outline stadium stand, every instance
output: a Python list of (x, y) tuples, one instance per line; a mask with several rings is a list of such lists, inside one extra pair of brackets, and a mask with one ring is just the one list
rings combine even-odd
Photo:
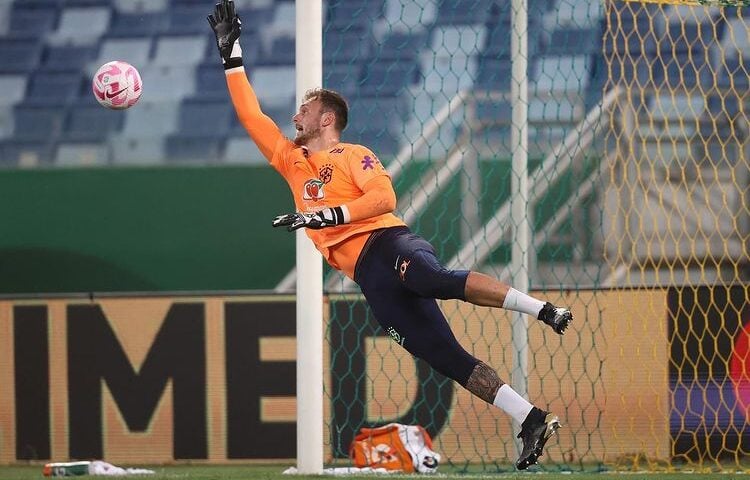
[[(192, 0), (17, 0), (5, 3), (9, 19), (0, 36), (0, 83), (5, 93), (0, 106), (0, 138), (4, 142), (45, 139), (54, 147), (56, 142), (83, 135), (84, 125), (97, 125), (86, 134), (103, 146), (94, 157), (110, 155), (112, 163), (145, 161), (143, 154), (169, 156), (150, 159), (154, 162), (179, 162), (182, 155), (197, 156), (185, 147), (195, 137), (209, 146), (200, 150), (206, 162), (238, 161), (243, 131), (232, 114), (220, 113), (221, 125), (214, 123), (214, 108), (227, 107), (226, 88), (212, 37), (205, 23), (205, 3)], [(414, 139), (422, 123), (461, 90), (508, 92), (511, 80), (510, 30), (510, 3), (491, 0), (416, 0), (405, 4), (399, 0), (331, 0), (326, 3), (324, 35), (324, 86), (340, 90), (353, 101), (352, 125), (364, 124), (347, 132), (348, 141), (365, 141), (382, 155), (389, 156)], [(583, 0), (529, 0), (530, 118), (539, 130), (559, 136), (602, 96), (601, 34), (605, 20), (600, 3)], [(238, 7), (257, 20), (242, 26), (246, 64), (265, 110), (290, 134), (294, 94), (294, 2), (278, 0), (237, 0)], [(636, 61), (630, 65), (614, 65), (613, 77), (632, 82), (653, 75), (673, 83), (677, 77), (685, 89), (699, 85), (712, 74), (718, 49), (707, 49), (700, 40), (710, 22), (697, 16), (682, 23), (684, 10), (674, 5), (663, 26), (639, 25), (632, 19), (634, 35), (611, 38), (621, 47), (626, 43)], [(119, 114), (120, 122), (99, 122), (90, 104), (74, 105), (89, 96), (88, 79), (99, 65), (117, 58), (137, 66), (145, 83), (144, 95), (138, 108)], [(727, 57), (717, 75), (724, 84), (746, 89), (747, 76), (743, 66), (750, 44), (741, 19), (729, 17), (718, 34), (724, 39), (721, 50)], [(714, 97), (697, 106), (690, 94), (678, 100), (648, 98), (647, 109), (683, 108), (672, 101), (695, 106), (698, 117), (718, 101)], [(655, 35), (670, 34), (678, 54), (674, 63), (652, 62), (660, 54)], [(509, 106), (501, 100), (478, 102), (475, 116), (480, 120), (507, 114)], [(381, 109), (399, 104), (397, 123)], [(15, 163), (17, 149), (8, 147), (4, 165)], [(627, 24), (629, 9), (609, 12)], [(140, 152), (132, 156), (115, 150), (132, 147)], [(146, 129), (153, 138), (133, 143)], [(373, 102), (382, 106), (378, 114), (371, 111)], [(500, 125), (498, 131), (507, 136), (508, 129)], [(378, 119), (389, 118), (387, 129)], [(451, 143), (451, 132), (442, 142)]]

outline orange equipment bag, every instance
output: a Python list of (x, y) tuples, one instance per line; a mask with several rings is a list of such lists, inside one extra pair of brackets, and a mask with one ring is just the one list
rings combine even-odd
[(389, 470), (396, 470), (406, 473), (423, 472), (421, 473), (435, 472), (441, 456), (432, 450), (432, 440), (424, 428), (420, 426), (407, 426), (396, 423), (392, 423), (374, 428), (362, 428), (351, 444), (349, 453), (356, 467), (383, 468)]

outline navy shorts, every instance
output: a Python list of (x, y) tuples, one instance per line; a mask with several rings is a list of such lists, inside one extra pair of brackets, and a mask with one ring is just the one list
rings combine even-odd
[(414, 356), (425, 360), (437, 371), (464, 386), (479, 360), (467, 352), (457, 341), (444, 315), (438, 305), (436, 299), (465, 299), (465, 287), (468, 271), (447, 270), (437, 259), (434, 248), (428, 242), (405, 227), (392, 227), (373, 232), (358, 259), (355, 271), (355, 280), (360, 287), (377, 321), (388, 334)]

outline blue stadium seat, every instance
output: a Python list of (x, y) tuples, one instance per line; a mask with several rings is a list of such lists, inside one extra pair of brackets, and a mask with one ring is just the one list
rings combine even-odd
[(374, 49), (374, 55), (379, 59), (385, 61), (403, 60), (416, 61), (420, 51), (424, 47), (427, 36), (427, 33), (391, 33)]
[(127, 62), (133, 65), (142, 73), (142, 66), (149, 62), (150, 53), (152, 40), (151, 37), (129, 37), (127, 38), (105, 38), (99, 49), (99, 53), (90, 73), (93, 74), (99, 66), (114, 59), (119, 59)]
[(124, 116), (124, 112), (106, 109), (96, 105), (77, 105), (70, 108), (63, 135), (64, 139), (70, 141), (89, 141), (100, 142), (104, 141), (113, 133), (119, 130), (123, 124)]
[(13, 105), (22, 101), (25, 95), (28, 77), (25, 75), (18, 74), (12, 75), (0, 75), (0, 91), (4, 93), (0, 97), (0, 105)]
[(589, 55), (568, 55), (564, 56), (540, 56), (534, 66), (532, 78), (533, 84), (530, 89), (536, 88), (540, 92), (556, 92), (565, 91), (583, 93), (587, 87), (590, 74)]
[(363, 30), (352, 30), (344, 32), (327, 29), (324, 34), (324, 42), (323, 55), (325, 64), (347, 64), (362, 61), (370, 56), (372, 52), (372, 44), (369, 40), (369, 35)]
[[(250, 76), (260, 100), (262, 106), (269, 109), (278, 108), (287, 108), (290, 102), (294, 100), (296, 85), (294, 67), (280, 66), (268, 66), (264, 67), (257, 67), (250, 72)], [(288, 115), (293, 113), (289, 110)]]
[(234, 114), (233, 108), (228, 99), (220, 100), (208, 100), (201, 98), (195, 98), (183, 101), (180, 108), (178, 123), (178, 132), (185, 136), (223, 136), (228, 133), (230, 125), (230, 120)]
[(161, 12), (121, 12), (115, 11), (109, 28), (105, 34), (109, 37), (128, 37), (151, 36), (164, 29), (167, 17)]
[(15, 38), (37, 38), (40, 32), (48, 32), (53, 31), (56, 27), (58, 16), (58, 10), (56, 5), (36, 2), (15, 2), (11, 8), (8, 35)]
[(210, 13), (210, 8), (204, 3), (199, 4), (188, 4), (178, 5), (170, 9), (166, 22), (162, 27), (159, 33), (178, 34), (205, 34), (209, 27), (206, 20), (207, 13)]
[(0, 57), (2, 60), (0, 63), (0, 73), (29, 73), (38, 65), (42, 51), (42, 47), (38, 44), (22, 40), (12, 40), (0, 38)]
[(53, 72), (37, 71), (30, 76), (25, 103), (30, 104), (50, 106), (61, 106), (69, 103), (79, 96), (83, 82), (83, 76), (78, 72)]
[(469, 25), (484, 24), (491, 15), (499, 16), (501, 11), (506, 12), (510, 12), (510, 2), (501, 2), (499, 3), (495, 0), (455, 0), (451, 1), (443, 1), (438, 4), (437, 15), (435, 21), (436, 25)]
[(349, 108), (349, 122), (353, 129), (366, 127), (376, 130), (384, 130), (397, 129), (401, 126), (399, 120), (404, 120), (407, 113), (407, 105), (402, 97), (361, 97), (350, 103)]
[(713, 83), (713, 68), (710, 63), (710, 60), (704, 51), (696, 51), (691, 53), (683, 53), (664, 55), (656, 59), (652, 59), (654, 81), (658, 85), (662, 84), (667, 85), (671, 88), (686, 88), (690, 89), (702, 85), (708, 87)]
[(379, 129), (367, 127), (366, 129), (347, 131), (345, 135), (345, 141), (362, 144), (372, 150), (375, 155), (382, 158), (394, 156), (398, 152), (400, 135), (392, 133), (385, 129)]
[(172, 100), (178, 100), (195, 94), (195, 67), (191, 66), (177, 66), (167, 67), (151, 65), (148, 64), (144, 67), (139, 69), (144, 86), (143, 91), (144, 98), (155, 101)]
[(56, 107), (27, 105), (15, 105), (14, 112), (14, 132), (13, 137), (18, 140), (31, 141), (29, 140), (46, 141), (57, 138), (61, 132), (63, 127), (65, 115), (64, 109)]
[(67, 7), (63, 9), (56, 29), (48, 35), (48, 44), (58, 45), (63, 44), (90, 45), (96, 43), (101, 36), (105, 33), (109, 26), (111, 11), (110, 7), (103, 7)]
[(337, 65), (333, 65), (325, 66), (323, 72), (323, 83), (324, 87), (337, 91), (348, 98), (352, 97), (358, 90), (360, 86), (360, 76), (361, 66), (358, 64), (343, 64)]
[[(378, 27), (386, 29), (390, 33), (424, 33), (430, 30), (434, 24), (438, 11), (437, 3), (433, 0), (424, 0), (405, 2), (401, 0), (387, 0), (385, 6), (383, 22), (386, 25)], [(377, 28), (373, 31), (381, 33)], [(380, 22), (375, 23), (377, 26)]]
[(399, 94), (406, 87), (416, 82), (419, 78), (418, 64), (410, 61), (375, 61), (365, 64), (361, 74), (360, 85), (360, 94), (367, 96), (373, 96), (377, 95), (386, 96), (391, 96)]
[(384, 9), (384, 0), (332, 0), (328, 2), (326, 25), (330, 28), (343, 31), (350, 28), (365, 27), (369, 27), (375, 20), (383, 15)]
[(109, 163), (109, 150), (106, 144), (97, 143), (75, 142), (66, 142), (64, 143), (59, 143), (56, 148), (53, 161), (56, 166), (101, 166)]
[(228, 101), (228, 90), (226, 82), (226, 76), (218, 58), (214, 62), (201, 65), (197, 67), (196, 76), (196, 91), (200, 93), (200, 97), (208, 99), (222, 99)]
[(480, 57), (477, 72), (477, 77), (474, 86), (475, 89), (495, 91), (509, 91), (511, 87), (512, 73), (512, 66), (509, 58)]
[(137, 165), (142, 164), (151, 165), (165, 163), (165, 149), (164, 145), (165, 141), (163, 137), (152, 137), (140, 135), (136, 137), (130, 137), (117, 135), (110, 141), (111, 149), (111, 162), (118, 165)]
[(197, 137), (178, 134), (170, 136), (166, 139), (166, 161), (169, 163), (188, 163), (192, 162), (203, 163), (217, 163), (221, 155), (221, 151), (223, 143), (223, 139), (215, 136), (209, 136)]
[(205, 34), (197, 34), (195, 35), (166, 35), (156, 38), (154, 53), (151, 59), (152, 65), (196, 65), (200, 63), (204, 60), (208, 39)]
[(556, 29), (547, 35), (543, 35), (543, 40), (541, 45), (543, 54), (548, 55), (571, 55), (583, 53), (590, 53), (601, 50), (601, 34), (598, 25), (590, 28), (564, 28)]
[(295, 65), (295, 55), (296, 41), (294, 37), (286, 36), (281, 36), (272, 40), (270, 50), (261, 54), (257, 61), (257, 65)]
[(138, 102), (137, 108), (131, 108), (124, 112), (125, 117), (122, 135), (129, 137), (135, 137), (164, 136), (173, 133), (177, 130), (180, 101), (163, 101), (155, 102), (147, 99), (143, 99)]
[(98, 48), (95, 46), (66, 46), (50, 46), (46, 48), (43, 54), (40, 69), (49, 72), (81, 72), (95, 58)]
[(46, 142), (44, 138), (32, 141), (20, 139), (17, 137), (0, 142), (0, 165), (10, 167), (32, 167), (50, 165), (53, 159), (54, 148), (52, 143)]

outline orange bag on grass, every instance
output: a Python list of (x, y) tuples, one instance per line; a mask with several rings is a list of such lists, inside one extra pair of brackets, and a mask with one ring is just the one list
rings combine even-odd
[(361, 428), (350, 447), (350, 455), (356, 467), (382, 468), (407, 473), (432, 473), (436, 471), (440, 460), (440, 455), (432, 450), (432, 440), (424, 428), (420, 426), (408, 426), (396, 423), (391, 423), (375, 428)]

